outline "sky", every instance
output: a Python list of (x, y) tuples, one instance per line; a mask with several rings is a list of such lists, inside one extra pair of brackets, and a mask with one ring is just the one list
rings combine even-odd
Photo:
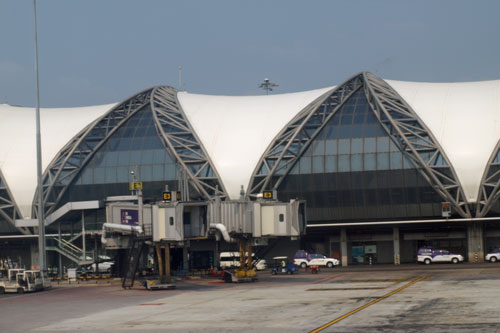
[[(360, 71), (369, 71), (385, 79), (426, 82), (452, 82), (500, 79), (500, 19), (500, 1), (423, 0), (419, 1), (391, 0), (298, 1), (292, 0), (241, 1), (235, 0), (190, 1), (142, 0), (37, 0), (40, 101), (41, 107), (70, 107), (105, 104), (119, 102), (140, 91), (156, 85), (168, 85), (179, 88), (179, 66), (183, 66), (181, 89), (193, 93), (216, 95), (258, 95), (266, 93), (257, 87), (266, 78), (280, 85), (271, 93), (285, 93), (309, 90), (337, 85)], [(0, 0), (0, 103), (27, 106), (35, 105), (33, 0)]]

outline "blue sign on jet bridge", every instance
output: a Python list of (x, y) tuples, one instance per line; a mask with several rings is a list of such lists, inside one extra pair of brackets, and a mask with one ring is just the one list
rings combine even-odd
[(137, 210), (126, 209), (122, 209), (120, 210), (121, 218), (121, 224), (136, 226), (138, 226), (139, 225), (138, 212)]

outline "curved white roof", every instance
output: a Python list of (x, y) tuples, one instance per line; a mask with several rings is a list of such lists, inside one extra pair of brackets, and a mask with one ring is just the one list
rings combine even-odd
[[(248, 186), (252, 174), (261, 156), (274, 138), (294, 116), (315, 99), (334, 87), (304, 92), (264, 96), (246, 96), (242, 97), (202, 95), (179, 92), (178, 98), (186, 115), (207, 151), (231, 198), (238, 199), (241, 185)], [(500, 80), (462, 83), (418, 83), (387, 80), (390, 85), (405, 99), (433, 133), (453, 165), (469, 202), (476, 202), (481, 179), (490, 157), (500, 137)], [(0, 168), (19, 208), (26, 219), (31, 216), (31, 204), (36, 188), (35, 108), (16, 107), (0, 103)], [(83, 128), (112, 108), (114, 104), (97, 106), (59, 109), (41, 109), (42, 163), (44, 170), (62, 147)]]
[(192, 94), (184, 92), (178, 92), (178, 98), (185, 113), (208, 153), (224, 184), (231, 199), (239, 199), (241, 185), (243, 185), (246, 192), (252, 174), (258, 162), (266, 149), (274, 138), (292, 118), (311, 102), (332, 88), (326, 88), (304, 92), (261, 96), (219, 96)]
[[(36, 115), (35, 108), (18, 107), (0, 103), (0, 168), (19, 208), (25, 218), (29, 218), (31, 214), (31, 206), (37, 184), (36, 145)], [(42, 165), (43, 171), (62, 147), (86, 126), (112, 108), (114, 104), (73, 108), (44, 108), (40, 109), (42, 153)]]
[(482, 177), (490, 157), (500, 137), (500, 80), (475, 82), (453, 83), (420, 83), (386, 80), (405, 100), (424, 122), (434, 135), (452, 164), (462, 185), (468, 202), (476, 202)]

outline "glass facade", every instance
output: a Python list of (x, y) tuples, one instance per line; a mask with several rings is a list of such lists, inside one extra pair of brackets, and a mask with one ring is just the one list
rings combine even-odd
[(75, 180), (70, 188), (67, 199), (61, 202), (96, 199), (100, 199), (112, 195), (126, 195), (130, 193), (128, 185), (132, 180), (131, 171), (135, 171), (136, 181), (143, 182), (143, 193), (145, 197), (161, 198), (165, 184), (169, 185), (172, 190), (177, 188), (178, 168), (174, 157), (164, 147), (158, 135), (150, 106), (147, 105), (136, 113), (114, 133), (94, 155)]
[[(6, 187), (1, 178), (0, 179), (0, 202), (6, 203), (12, 200), (10, 197)], [(0, 213), (0, 232), (17, 232), (16, 228), (6, 221)], [(16, 218), (20, 218), (15, 212), (14, 206), (10, 207), (7, 205), (3, 205), (5, 206), (0, 208), (5, 215)]]
[(307, 200), (309, 221), (348, 220), (437, 216), (441, 214), (440, 197), (392, 141), (380, 124), (368, 103), (363, 90), (359, 89), (333, 116), (297, 162), (278, 190), (280, 200), (298, 198)]

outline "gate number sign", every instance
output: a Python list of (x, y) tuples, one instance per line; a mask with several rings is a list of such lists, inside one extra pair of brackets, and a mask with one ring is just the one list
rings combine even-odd
[(273, 192), (271, 191), (263, 191), (263, 198), (268, 199), (272, 199), (273, 197)]

